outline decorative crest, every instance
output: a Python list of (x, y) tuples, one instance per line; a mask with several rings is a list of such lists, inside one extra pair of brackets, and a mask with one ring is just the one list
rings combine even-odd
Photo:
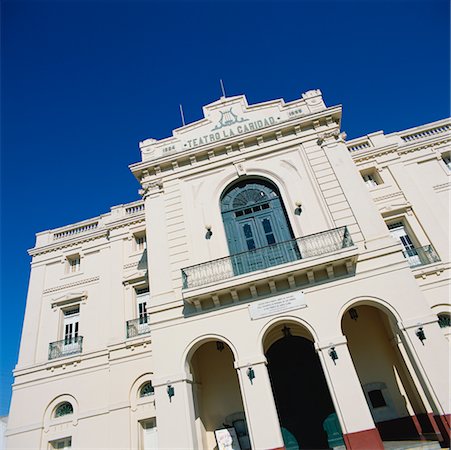
[(220, 111), (221, 115), (221, 117), (218, 124), (212, 129), (212, 131), (220, 129), (226, 126), (230, 126), (237, 123), (248, 121), (249, 119), (242, 118), (238, 118), (238, 116), (232, 112), (232, 108), (231, 106), (228, 110), (224, 111)]

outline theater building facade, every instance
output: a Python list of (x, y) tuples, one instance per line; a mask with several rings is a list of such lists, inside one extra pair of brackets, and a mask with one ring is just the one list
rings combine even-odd
[(203, 108), (204, 118), (174, 130), (172, 136), (163, 140), (147, 139), (140, 143), (141, 161), (129, 167), (141, 186), (139, 201), (114, 207), (106, 214), (68, 226), (38, 233), (32, 255), (30, 283), (7, 432), (7, 449), (291, 449), (335, 448), (382, 449), (390, 442), (407, 443), (430, 449), (449, 445), (450, 411), (449, 373), (450, 303), (449, 215), (451, 120), (447, 119), (392, 134), (377, 132), (349, 141), (341, 130), (341, 106), (326, 106), (319, 90), (312, 90), (291, 102), (276, 100), (249, 106), (244, 96), (223, 97)]

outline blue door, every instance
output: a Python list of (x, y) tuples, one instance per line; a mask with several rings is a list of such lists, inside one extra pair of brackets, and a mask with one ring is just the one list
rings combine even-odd
[(221, 202), (221, 207), (229, 249), (231, 254), (234, 271), (236, 275), (250, 272), (281, 264), (299, 259), (300, 255), (285, 213), (277, 188), (269, 183), (261, 180), (240, 183), (227, 190)]

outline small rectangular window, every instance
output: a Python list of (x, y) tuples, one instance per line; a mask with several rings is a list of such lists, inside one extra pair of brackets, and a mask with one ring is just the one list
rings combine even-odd
[(381, 390), (377, 389), (378, 390), (373, 390), (368, 392), (368, 396), (370, 400), (371, 404), (373, 408), (378, 408), (382, 407), (387, 406)]
[(378, 175), (375, 170), (371, 170), (369, 171), (365, 171), (361, 173), (363, 179), (367, 186), (370, 188), (380, 185), (382, 182), (381, 178)]
[(158, 437), (157, 432), (156, 419), (154, 418), (141, 422), (142, 432), (142, 445), (139, 447), (143, 450), (158, 450)]
[(147, 306), (150, 298), (149, 289), (147, 288), (144, 288), (140, 289), (136, 289), (136, 297), (137, 315), (137, 319), (138, 317), (140, 323), (147, 323)]
[(451, 157), (449, 153), (442, 155), (442, 159), (444, 163), (451, 172)]
[(146, 248), (146, 235), (142, 233), (138, 234), (137, 233), (134, 237), (135, 241), (135, 250), (138, 251), (144, 251)]
[(74, 256), (67, 257), (67, 272), (70, 273), (75, 273), (80, 271), (81, 261), (80, 255), (72, 255)]
[(50, 442), (50, 449), (60, 449), (64, 450), (73, 448), (72, 447), (71, 442), (71, 437), (67, 437), (67, 438), (55, 440), (55, 441)]

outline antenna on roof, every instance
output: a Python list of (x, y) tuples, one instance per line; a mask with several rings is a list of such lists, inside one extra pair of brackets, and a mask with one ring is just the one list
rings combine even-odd
[(220, 84), (222, 92), (222, 96), (225, 97), (226, 97), (224, 86), (223, 81), (224, 80), (220, 79)]
[(182, 104), (179, 104), (180, 111), (182, 123), (183, 126), (185, 126), (185, 120), (183, 110)]

